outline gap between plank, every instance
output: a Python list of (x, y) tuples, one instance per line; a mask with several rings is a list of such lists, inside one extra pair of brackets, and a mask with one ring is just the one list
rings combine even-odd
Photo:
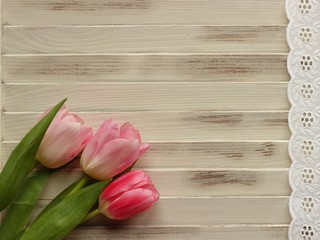
[[(286, 140), (274, 140), (266, 139), (248, 140), (227, 140), (223, 139), (221, 140), (217, 140), (199, 141), (158, 141), (147, 141), (150, 143), (162, 143), (160, 144), (167, 143), (174, 143), (172, 144), (179, 143), (220, 143), (287, 143), (290, 141)], [(1, 140), (1, 143), (9, 144), (10, 143), (19, 143), (19, 140)]]
[[(156, 225), (130, 225), (126, 226), (126, 228), (131, 229), (135, 229), (156, 228), (241, 228), (245, 227), (256, 228), (285, 228), (289, 227), (289, 224), (218, 224), (214, 225), (160, 225), (162, 226)], [(96, 227), (90, 226), (83, 226), (82, 228), (95, 229), (102, 228), (106, 228), (103, 226), (94, 226)], [(109, 226), (112, 228), (118, 228), (115, 226)], [(120, 227), (123, 228), (123, 226)]]
[(222, 55), (226, 56), (233, 55), (240, 55), (244, 56), (249, 55), (267, 55), (284, 56), (288, 56), (288, 52), (270, 53), (262, 53), (264, 52), (256, 53), (241, 53), (243, 54), (237, 53), (207, 53), (203, 52), (193, 53), (185, 53), (163, 52), (157, 52), (153, 53), (147, 52), (149, 53), (103, 53), (99, 54), (95, 53), (94, 54), (90, 53), (78, 53), (80, 54), (72, 53), (65, 53), (47, 54), (43, 53), (35, 54), (12, 54), (2, 53), (2, 56), (8, 57), (12, 57), (39, 56), (91, 56), (154, 56), (162, 55), (169, 56), (188, 56), (201, 55), (208, 56), (212, 55), (217, 56)]
[(149, 27), (246, 27), (244, 28), (253, 27), (287, 27), (287, 24), (282, 24), (260, 25), (229, 25), (223, 24), (219, 25), (213, 24), (119, 24), (97, 25), (52, 25), (46, 26), (24, 25), (12, 25), (4, 24), (3, 27), (6, 28), (84, 28), (82, 27), (90, 28), (88, 27), (97, 28), (133, 28), (140, 27), (138, 28)]
[[(150, 172), (207, 172), (205, 171), (214, 172), (218, 172), (223, 171), (230, 172), (228, 171), (237, 172), (280, 172), (287, 173), (289, 170), (289, 168), (270, 168), (272, 167), (266, 168), (216, 168), (148, 168), (144, 167), (143, 170)], [(71, 169), (75, 172), (82, 172), (82, 169), (79, 167), (73, 168), (75, 167), (69, 168), (66, 164), (65, 168), (60, 170), (60, 172), (67, 172)], [(136, 169), (142, 169), (140, 168), (133, 168)]]

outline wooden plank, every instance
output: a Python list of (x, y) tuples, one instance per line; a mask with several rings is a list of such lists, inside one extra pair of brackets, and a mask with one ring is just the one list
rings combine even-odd
[(169, 239), (180, 240), (192, 239), (211, 240), (213, 239), (218, 240), (242, 240), (246, 239), (255, 240), (287, 240), (288, 226), (278, 226), (270, 225), (268, 226), (232, 226), (212, 227), (194, 226), (196, 227), (182, 226), (158, 227), (151, 227), (129, 228), (123, 225), (121, 228), (105, 226), (93, 227), (85, 227), (77, 228), (66, 237), (66, 240), (93, 240), (92, 236), (96, 239), (100, 240), (104, 239), (123, 240), (165, 240)]
[(76, 0), (72, 1), (64, 0), (44, 0), (40, 1), (34, 0), (3, 0), (5, 10), (4, 15), (5, 24), (14, 25), (56, 26), (59, 25), (91, 25), (114, 24), (204, 24), (227, 25), (266, 25), (287, 24), (288, 21), (284, 10), (285, 0), (271, 0), (267, 1), (259, 0), (227, 0), (223, 1), (215, 0), (200, 0), (196, 1), (190, 0), (120, 0), (94, 0), (88, 1)]
[[(131, 112), (115, 113), (81, 113), (80, 115), (86, 123), (95, 129), (106, 119), (111, 117), (120, 122), (129, 121), (133, 123), (140, 131), (144, 141), (160, 141), (168, 142), (172, 141), (177, 142), (182, 141), (187, 142), (202, 141), (222, 141), (245, 140), (263, 140), (267, 141), (278, 140), (287, 140), (290, 135), (287, 123), (287, 112), (205, 112), (197, 111), (195, 112)], [(36, 121), (40, 114), (3, 114), (3, 139), (7, 141), (20, 140), (27, 131)], [(267, 156), (270, 150), (262, 150)], [(266, 144), (266, 147), (261, 149), (269, 149)], [(25, 106), (32, 106), (28, 104)]]
[[(197, 168), (258, 168), (262, 169), (267, 168), (287, 168), (290, 166), (291, 162), (288, 155), (288, 145), (287, 141), (274, 142), (256, 142), (232, 141), (230, 142), (151, 142), (151, 147), (145, 155), (140, 159), (136, 165), (137, 167), (150, 169), (157, 168), (184, 168), (188, 169)], [(16, 143), (3, 142), (1, 147), (2, 147), (1, 157), (4, 164), (10, 153), (16, 145)]]
[(4, 27), (3, 32), (4, 54), (92, 54), (115, 53), (168, 53), (166, 52), (182, 53), (287, 53), (288, 49), (285, 37), (286, 31), (286, 26), (268, 26), (265, 27), (257, 26), (158, 26), (102, 27), (85, 27), (80, 27)]
[[(287, 224), (291, 221), (288, 208), (288, 197), (224, 197), (188, 198), (162, 197), (152, 208), (136, 217), (126, 221), (115, 221), (111, 222), (101, 215), (98, 216), (87, 222), (86, 225), (104, 225), (106, 224), (122, 226), (143, 226), (145, 227), (154, 226), (165, 227), (163, 226), (195, 225), (238, 224)], [(41, 200), (34, 212), (35, 215), (48, 204), (49, 200)]]
[[(288, 110), (290, 106), (287, 97), (287, 83), (212, 83), (204, 83), (200, 84), (196, 83), (130, 83), (123, 84), (119, 83), (109, 84), (42, 84), (38, 85), (28, 84), (20, 84), (4, 85), (3, 90), (3, 108), (7, 111), (40, 111), (57, 102), (64, 97), (69, 97), (68, 105), (76, 111), (150, 111), (154, 110), (163, 111), (182, 111), (186, 110), (201, 111), (221, 110), (226, 111), (265, 110)], [(207, 118), (202, 121), (213, 121)]]
[[(289, 196), (291, 192), (288, 182), (288, 170), (262, 170), (223, 169), (195, 170), (155, 169), (147, 169), (146, 172), (151, 178), (156, 187), (162, 196), (171, 197), (201, 197), (234, 196)], [(51, 199), (75, 181), (81, 178), (82, 172), (80, 166), (72, 168), (66, 168), (51, 175), (45, 190), (42, 194), (41, 199)]]
[(230, 55), (210, 54), (165, 55), (113, 55), (45, 56), (38, 55), (30, 56), (3, 56), (3, 82), (8, 83), (77, 83), (110, 82), (161, 82), (165, 81), (170, 82), (273, 82), (288, 81), (289, 77), (286, 65), (287, 54), (248, 54), (228, 54)]

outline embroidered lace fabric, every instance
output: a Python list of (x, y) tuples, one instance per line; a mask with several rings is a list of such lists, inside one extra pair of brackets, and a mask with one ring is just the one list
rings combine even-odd
[(287, 39), (290, 49), (290, 51), (287, 62), (288, 68), (291, 78), (288, 88), (288, 97), (291, 104), (291, 108), (288, 116), (290, 129), (292, 134), (289, 144), (289, 152), (292, 162), (289, 173), (289, 180), (292, 191), (289, 204), (292, 221), (290, 225), (288, 235), (290, 240), (320, 240), (320, 59), (320, 0), (286, 0), (286, 9), (289, 20), (289, 24), (287, 30)]

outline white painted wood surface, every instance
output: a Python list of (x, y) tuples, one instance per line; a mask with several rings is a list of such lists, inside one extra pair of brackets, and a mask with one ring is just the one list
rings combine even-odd
[[(96, 129), (104, 119), (111, 117), (121, 122), (129, 120), (140, 129), (143, 139), (153, 144), (150, 150), (136, 166), (146, 169), (161, 192), (161, 199), (151, 210), (129, 221), (109, 223), (100, 216), (73, 231), (67, 239), (83, 240), (104, 239), (155, 239), (282, 240), (287, 239), (287, 229), (290, 218), (288, 210), (288, 196), (290, 192), (287, 177), (290, 162), (287, 151), (287, 146), (290, 135), (287, 124), (287, 117), (289, 106), (286, 93), (289, 78), (286, 68), (287, 48), (285, 34), (287, 21), (285, 13), (285, 0), (198, 0), (73, 0), (2, 0), (2, 9), (1, 102), (2, 106), (1, 129), (1, 165), (5, 164), (8, 155), (18, 141), (37, 119), (41, 111), (64, 97), (69, 97), (68, 104), (71, 110), (78, 113)], [(79, 165), (75, 162), (66, 169), (52, 176), (37, 208), (38, 212), (57, 193), (80, 175)]]
[(9, 25), (47, 26), (66, 25), (107, 25), (111, 24), (150, 25), (168, 25), (225, 25), (246, 26), (257, 25), (261, 26), (266, 25), (272, 25), (287, 24), (287, 19), (284, 10), (285, 0), (244, 0), (240, 1), (236, 0), (229, 0), (225, 1), (215, 0), (140, 0), (93, 0), (89, 1), (77, 0), (72, 1), (66, 0), (53, 1), (49, 0), (2, 0), (5, 9), (4, 16), (4, 24)]
[[(116, 120), (123, 122), (129, 120), (140, 129), (145, 141), (178, 142), (183, 142), (234, 141), (262, 141), (285, 140), (289, 139), (289, 131), (287, 127), (287, 111), (252, 111), (240, 112), (230, 111), (226, 112), (222, 111), (145, 111), (137, 111), (133, 112), (82, 112), (81, 115), (86, 122), (96, 129), (103, 120), (112, 117)], [(27, 131), (29, 126), (31, 126), (40, 115), (39, 113), (13, 112), (3, 113), (3, 123), (5, 127), (3, 131), (4, 140), (10, 141), (19, 140)], [(78, 107), (75, 101), (74, 107)], [(71, 105), (71, 100), (68, 104)]]
[(264, 26), (190, 26), (131, 26), (121, 27), (117, 26), (101, 27), (52, 27), (48, 28), (14, 27), (9, 26), (4, 28), (4, 52), (8, 54), (91, 54), (114, 53), (156, 53), (160, 52), (187, 53), (273, 53), (287, 53), (287, 48), (285, 38), (286, 26)]
[(69, 55), (35, 55), (3, 56), (3, 77), (7, 83), (90, 83), (127, 82), (235, 82), (287, 82), (288, 76), (286, 65), (287, 54), (278, 53), (272, 54), (268, 53), (258, 54), (225, 54), (221, 53), (183, 54), (159, 54), (139, 54)]

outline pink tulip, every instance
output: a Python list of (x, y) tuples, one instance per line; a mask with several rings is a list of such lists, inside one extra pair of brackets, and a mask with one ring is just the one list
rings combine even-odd
[(86, 174), (93, 178), (100, 180), (106, 180), (120, 173), (129, 167), (149, 148), (149, 144), (142, 144), (139, 132), (129, 123), (125, 123), (119, 129), (118, 123), (110, 119), (102, 124), (84, 150), (80, 161), (82, 168)]
[[(57, 114), (48, 129), (41, 143), (38, 151), (36, 157), (37, 160), (45, 166), (49, 168), (57, 168), (62, 166), (69, 162), (74, 158), (81, 152), (92, 137), (93, 136), (93, 132), (91, 127), (85, 126), (83, 121), (78, 115), (74, 114), (70, 114), (67, 108), (64, 105)], [(45, 115), (49, 110), (48, 110), (43, 114)]]
[(99, 209), (101, 213), (109, 218), (119, 220), (126, 219), (131, 217), (137, 214), (150, 208), (159, 198), (159, 194), (152, 183), (148, 175), (144, 171), (140, 170), (134, 170), (120, 177), (107, 186), (101, 194), (99, 200)]

